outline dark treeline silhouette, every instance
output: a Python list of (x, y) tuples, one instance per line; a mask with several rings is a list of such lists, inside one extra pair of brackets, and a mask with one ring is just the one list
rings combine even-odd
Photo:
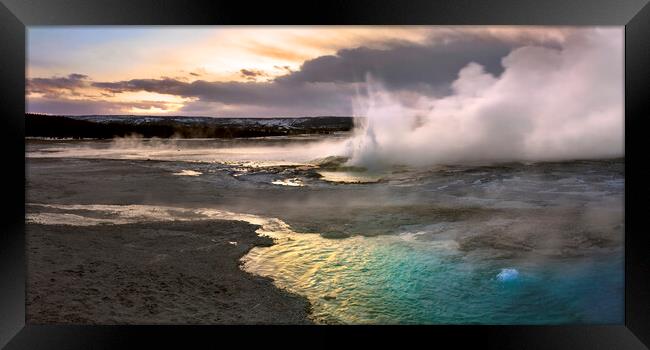
[(30, 137), (67, 138), (96, 138), (101, 139), (130, 136), (136, 134), (145, 137), (169, 138), (173, 137), (188, 138), (236, 138), (329, 133), (352, 130), (354, 123), (354, 117), (328, 117), (290, 118), (221, 118), (199, 117), (161, 117), (139, 116), (57, 116), (26, 113), (25, 118), (25, 136)]

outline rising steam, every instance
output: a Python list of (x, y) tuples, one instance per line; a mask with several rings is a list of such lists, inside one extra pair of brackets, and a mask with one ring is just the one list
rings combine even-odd
[(369, 78), (367, 95), (358, 98), (355, 104), (355, 115), (367, 115), (367, 120), (358, 127), (348, 149), (349, 163), (369, 167), (393, 164), (422, 165), (476, 162), (556, 160), (619, 157), (624, 155), (623, 78), (623, 34), (620, 28), (600, 28), (587, 30), (579, 29), (568, 35), (559, 47), (537, 46), (524, 46), (516, 49), (502, 59), (503, 73), (497, 77), (487, 72), (478, 63), (470, 63), (459, 71), (449, 96), (438, 98), (423, 95), (389, 92), (378, 83)]

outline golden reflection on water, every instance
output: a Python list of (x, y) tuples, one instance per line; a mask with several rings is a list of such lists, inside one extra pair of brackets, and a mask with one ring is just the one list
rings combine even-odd
[(348, 308), (356, 308), (372, 298), (372, 287), (357, 288), (356, 282), (373, 273), (371, 260), (379, 258), (375, 252), (375, 248), (400, 239), (395, 236), (365, 237), (355, 236), (343, 239), (326, 239), (317, 234), (296, 233), (289, 231), (266, 231), (260, 228), (259, 232), (275, 239), (276, 244), (269, 247), (254, 247), (242, 260), (244, 270), (259, 275), (272, 278), (277, 286), (308, 298), (312, 306), (312, 319), (319, 323), (368, 323), (371, 316), (361, 314), (356, 317), (353, 312), (348, 312)]

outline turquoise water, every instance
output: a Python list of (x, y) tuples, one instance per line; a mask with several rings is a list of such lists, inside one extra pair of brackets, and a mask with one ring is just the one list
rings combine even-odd
[[(623, 264), (621, 252), (587, 258), (555, 259), (471, 259), (457, 251), (451, 241), (418, 241), (397, 236), (361, 237), (333, 240), (314, 235), (297, 234), (296, 238), (281, 237), (275, 247), (254, 249), (247, 259), (246, 269), (273, 278), (278, 286), (308, 297), (313, 305), (313, 319), (320, 323), (420, 324), (623, 324)], [(513, 279), (501, 281), (496, 277), (503, 269), (516, 269), (518, 275)]]
[[(603, 261), (581, 260), (550, 262), (466, 261), (454, 255), (423, 245), (396, 243), (379, 247), (368, 267), (376, 272), (369, 275), (362, 289), (368, 288), (368, 292), (384, 310), (383, 314), (374, 320), (381, 323), (422, 323), (545, 324), (568, 323), (622, 323), (622, 264), (618, 257), (603, 257)], [(520, 273), (514, 280), (499, 281), (496, 277), (503, 268), (514, 268)], [(352, 311), (356, 314), (368, 314), (368, 309), (363, 306)]]

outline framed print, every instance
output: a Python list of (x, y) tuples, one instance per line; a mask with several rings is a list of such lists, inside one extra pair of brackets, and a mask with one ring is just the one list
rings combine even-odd
[(1, 344), (9, 349), (186, 346), (192, 342), (265, 344), (273, 337), (323, 342), (343, 336), (382, 343), (390, 339), (431, 339), (452, 345), (503, 349), (648, 348), (650, 326), (648, 241), (643, 225), (647, 194), (644, 143), (650, 6), (644, 1), (545, 3), (501, 1), (479, 2), (329, 2), (312, 6), (165, 1), (106, 2), (2, 0), (2, 100), (7, 186), (2, 255)]

